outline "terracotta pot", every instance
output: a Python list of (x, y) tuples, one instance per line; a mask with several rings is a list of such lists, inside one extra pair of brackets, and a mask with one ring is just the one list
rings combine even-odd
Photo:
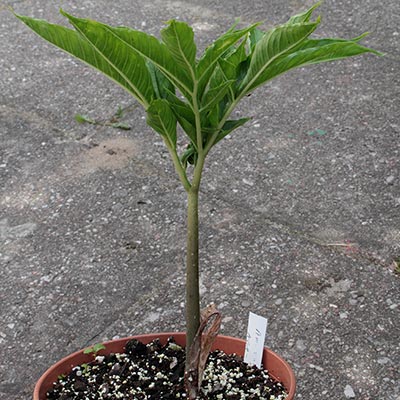
[[(72, 368), (83, 363), (87, 363), (93, 360), (93, 356), (84, 354), (82, 349), (64, 358), (52, 366), (44, 373), (35, 386), (33, 400), (45, 400), (47, 391), (52, 388), (52, 384), (56, 381), (58, 376), (62, 374), (68, 374)], [(290, 366), (274, 352), (265, 347), (263, 355), (263, 365), (269, 372), (271, 376), (283, 384), (289, 394), (286, 400), (294, 400), (295, 388), (296, 383), (294, 374)], [(99, 355), (111, 353), (123, 352), (125, 345), (129, 340), (134, 338), (139, 340), (146, 344), (158, 337), (164, 345), (170, 336), (173, 336), (177, 343), (182, 346), (185, 346), (185, 333), (178, 333), (171, 332), (167, 333), (160, 333), (140, 335), (109, 341), (104, 343), (106, 349), (99, 352)], [(219, 349), (227, 353), (234, 353), (243, 356), (245, 347), (245, 341), (240, 339), (220, 335), (216, 338), (212, 350)]]

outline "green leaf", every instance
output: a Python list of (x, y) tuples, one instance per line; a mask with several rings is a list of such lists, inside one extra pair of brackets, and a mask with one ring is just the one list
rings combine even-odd
[(215, 40), (214, 43), (207, 48), (204, 54), (199, 60), (197, 68), (197, 76), (199, 83), (199, 95), (201, 97), (212, 75), (220, 57), (236, 43), (259, 25), (259, 22), (246, 28), (239, 30), (232, 30), (232, 28)]
[(93, 47), (103, 58), (113, 68), (123, 77), (134, 85), (142, 96), (146, 107), (154, 99), (154, 93), (149, 72), (147, 68), (145, 58), (139, 54), (130, 47), (122, 40), (113, 34), (111, 27), (93, 20), (74, 17), (61, 10), (61, 12), (69, 21), (74, 27)]
[(240, 30), (229, 30), (224, 34), (214, 41), (206, 50), (203, 56), (200, 58), (197, 71), (199, 80), (213, 67), (218, 60), (221, 55), (222, 55), (230, 48), (242, 38), (257, 27), (261, 23), (255, 23), (248, 27)]
[(147, 111), (147, 123), (157, 132), (165, 138), (174, 149), (176, 147), (177, 135), (176, 126), (177, 120), (168, 102), (164, 99), (155, 99), (151, 104)]
[(226, 121), (217, 137), (217, 138), (213, 145), (217, 143), (229, 134), (234, 130), (243, 125), (252, 118), (240, 118), (242, 119), (234, 120), (230, 120)]
[(206, 92), (203, 100), (201, 106), (200, 113), (203, 114), (211, 109), (215, 104), (219, 103), (222, 99), (227, 93), (229, 89), (235, 81), (233, 80), (229, 80), (222, 83), (218, 86), (211, 88)]
[(167, 100), (179, 123), (185, 132), (196, 147), (196, 139), (195, 116), (193, 111), (188, 104), (180, 99), (173, 93), (169, 93)]
[(221, 108), (220, 104), (216, 104), (214, 108), (210, 110), (210, 111), (207, 115), (207, 119), (204, 123), (204, 125), (212, 127), (211, 132), (205, 132), (207, 133), (203, 136), (206, 138), (206, 142), (208, 138), (210, 133), (212, 134), (214, 131), (218, 126), (220, 122), (221, 116)]
[(317, 22), (300, 24), (284, 25), (278, 27), (266, 33), (256, 45), (252, 54), (250, 64), (247, 72), (239, 89), (241, 96), (245, 95), (264, 82), (263, 76), (273, 61), (279, 57), (290, 52), (294, 48), (307, 38), (317, 27), (320, 22), (318, 18)]
[(250, 52), (252, 53), (256, 44), (261, 40), (265, 33), (261, 30), (259, 29), (255, 29), (251, 31), (249, 37), (250, 48)]
[[(137, 98), (140, 103), (145, 106), (153, 99), (153, 92), (149, 74), (144, 63), (144, 59), (134, 52), (130, 52), (114, 40), (112, 36), (105, 34), (106, 27), (92, 21), (75, 19), (80, 26), (90, 29), (90, 33), (91, 41), (86, 37), (75, 31), (62, 26), (48, 23), (47, 21), (16, 15), (23, 22), (40, 36), (51, 43), (97, 69), (119, 84), (125, 89)], [(108, 58), (103, 52), (108, 52)]]
[[(231, 80), (227, 82), (219, 66), (215, 71), (216, 77), (211, 80), (210, 87), (205, 93), (204, 98), (201, 104), (200, 114), (202, 130), (203, 141), (206, 142), (209, 136), (213, 134), (220, 124), (223, 114), (226, 109), (227, 104), (231, 104), (233, 95), (232, 86), (236, 81)], [(219, 86), (215, 86), (220, 82), (222, 82)]]
[(185, 151), (181, 156), (180, 159), (184, 169), (187, 169), (188, 164), (195, 165), (197, 161), (197, 158), (198, 154), (196, 149), (192, 142), (190, 143)]
[(304, 41), (292, 51), (279, 57), (274, 60), (259, 78), (258, 84), (264, 83), (292, 69), (308, 65), (337, 60), (370, 52), (380, 55), (380, 53), (356, 43), (361, 38), (359, 37), (351, 40), (337, 39), (313, 39)]
[(227, 30), (225, 34), (231, 33), (235, 31), (236, 26), (240, 23), (240, 17), (236, 18), (235, 19), (235, 20), (231, 27)]
[(196, 137), (196, 130), (195, 123), (188, 120), (180, 114), (176, 113), (176, 117), (180, 125), (191, 141), (197, 150)]
[(95, 353), (99, 352), (99, 351), (104, 349), (107, 348), (103, 345), (105, 344), (100, 343), (96, 343), (98, 344), (93, 345), (93, 349)]
[(287, 25), (292, 24), (304, 23), (309, 22), (310, 19), (314, 10), (319, 7), (322, 3), (321, 1), (314, 5), (306, 11), (302, 13), (292, 16), (287, 23)]
[(175, 93), (175, 88), (173, 84), (169, 80), (151, 61), (147, 61), (147, 66), (149, 70), (153, 86), (154, 91), (157, 98), (167, 98), (170, 93)]
[[(242, 41), (237, 47), (233, 46), (223, 55), (219, 59), (212, 76), (200, 102), (201, 114), (202, 121), (205, 126), (217, 127), (227, 107), (233, 103), (235, 99), (235, 86), (237, 85), (238, 69), (241, 62), (247, 58), (246, 49), (246, 41)], [(209, 119), (204, 119), (206, 113)]]
[(83, 123), (96, 124), (96, 121), (92, 119), (85, 115), (80, 114), (76, 114), (75, 117), (74, 117), (77, 122), (82, 124)]
[(230, 80), (237, 79), (238, 72), (237, 74), (239, 64), (245, 60), (246, 60), (247, 56), (245, 48), (246, 42), (244, 41), (227, 57), (222, 59), (222, 57), (218, 60), (219, 66), (223, 72), (226, 80)]
[[(127, 27), (113, 27), (93, 21), (93, 23), (101, 25), (111, 34), (112, 40), (122, 44), (133, 50), (133, 52), (154, 64), (184, 95), (190, 98), (190, 94), (193, 88), (192, 78), (188, 76), (185, 70), (180, 67), (173, 58), (169, 50), (166, 45), (153, 36)], [(64, 12), (72, 24), (77, 24), (84, 25), (86, 20), (81, 19), (70, 16)]]
[(115, 118), (119, 119), (123, 117), (124, 111), (124, 110), (119, 104), (117, 112), (115, 114)]
[[(218, 66), (215, 70), (214, 74), (216, 80), (221, 82), (231, 80), (235, 80), (234, 84), (230, 86), (227, 94), (227, 98), (224, 99), (224, 103), (220, 111), (224, 112), (225, 107), (232, 103), (236, 98), (236, 90), (239, 85), (245, 74), (246, 73), (241, 73), (242, 68), (242, 64), (246, 62), (247, 58), (246, 49), (246, 41), (242, 41), (238, 47), (234, 49), (234, 51), (225, 58), (220, 58), (218, 62)], [(218, 78), (218, 74), (222, 75)], [(214, 85), (211, 83), (212, 87)]]
[(83, 352), (85, 354), (90, 354), (94, 352), (93, 347), (88, 347), (90, 348), (86, 348)]
[(196, 55), (196, 46), (194, 40), (194, 34), (192, 28), (183, 22), (172, 20), (168, 22), (169, 26), (161, 31), (161, 36), (163, 41), (166, 45), (172, 56), (175, 62), (177, 62), (179, 66), (183, 68), (187, 74), (192, 80), (192, 88), (195, 75), (196, 63), (195, 59)]
[[(100, 350), (102, 350), (106, 348), (103, 343), (98, 343), (90, 347), (85, 349), (83, 352), (85, 354), (92, 354), (92, 352), (95, 356)], [(85, 370), (88, 366), (88, 364), (82, 364)]]
[[(334, 58), (340, 55), (340, 58), (349, 57), (367, 52), (377, 55), (382, 55), (382, 53), (358, 44), (361, 39), (365, 37), (368, 33), (365, 33), (353, 39), (338, 39), (334, 38), (314, 39), (308, 39), (295, 48), (293, 52), (292, 58), (297, 57), (297, 52), (303, 52), (303, 54), (313, 54), (319, 56), (315, 58), (328, 58), (332, 56), (332, 52), (335, 48), (340, 49)], [(318, 54), (313, 52), (318, 51)], [(324, 52), (326, 57), (323, 57)]]

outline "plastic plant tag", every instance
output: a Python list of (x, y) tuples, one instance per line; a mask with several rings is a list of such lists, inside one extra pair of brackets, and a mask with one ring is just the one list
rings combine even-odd
[(266, 332), (267, 326), (267, 319), (250, 312), (249, 314), (249, 318), (247, 334), (247, 338), (244, 358), (244, 362), (250, 365), (254, 365), (260, 368), (262, 363), (262, 359)]

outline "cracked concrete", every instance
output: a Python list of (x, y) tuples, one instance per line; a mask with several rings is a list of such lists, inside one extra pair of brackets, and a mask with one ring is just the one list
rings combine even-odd
[[(244, 338), (249, 310), (270, 318), (266, 344), (285, 357), (294, 368), (298, 381), (298, 399), (400, 400), (399, 296), (399, 276), (394, 273), (394, 261), (400, 259), (399, 68), (398, 23), (400, 11), (396, 0), (387, 0), (384, 6), (370, 0), (347, 2), (332, 0), (320, 7), (324, 17), (321, 35), (353, 37), (365, 31), (372, 32), (364, 43), (386, 53), (385, 58), (366, 56), (291, 72), (253, 94), (239, 108), (239, 114), (254, 119), (214, 149), (206, 166), (201, 197), (201, 285), (204, 304), (213, 300), (224, 315), (222, 333)], [(161, 140), (146, 126), (145, 117), (127, 94), (92, 70), (40, 40), (3, 8), (0, 12), (0, 232), (0, 400), (30, 400), (34, 384), (47, 367), (66, 354), (104, 339), (148, 332), (184, 329), (183, 314), (184, 288), (185, 198)], [(307, 0), (277, 1), (140, 1), (68, 0), (61, 5), (69, 11), (115, 24), (125, 24), (157, 35), (165, 20), (177, 17), (193, 24), (201, 49), (240, 16), (244, 24), (264, 19), (266, 27), (279, 23), (313, 3)], [(57, 3), (40, 0), (8, 1), (18, 12), (61, 22)], [(120, 107), (127, 108), (123, 121), (133, 129), (125, 131), (102, 125), (76, 124), (75, 114), (84, 114), (95, 120), (109, 120)]]

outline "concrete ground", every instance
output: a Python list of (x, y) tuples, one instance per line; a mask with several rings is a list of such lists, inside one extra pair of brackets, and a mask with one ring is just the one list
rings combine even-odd
[[(328, 0), (323, 5), (320, 35), (354, 37), (367, 30), (372, 33), (363, 42), (386, 53), (384, 59), (370, 55), (293, 71), (254, 93), (240, 106), (239, 113), (254, 119), (215, 149), (206, 166), (201, 197), (202, 292), (204, 304), (214, 300), (223, 314), (223, 333), (244, 338), (249, 310), (269, 318), (267, 345), (285, 357), (294, 368), (298, 381), (297, 399), (317, 399), (400, 400), (400, 348), (399, 339), (400, 277), (394, 270), (400, 259), (399, 21), (400, 7), (397, 0), (378, 2), (371, 0), (348, 1)], [(185, 219), (185, 197), (159, 137), (146, 126), (144, 114), (126, 93), (92, 70), (39, 39), (4, 8), (0, 10), (0, 359), (0, 400), (29, 400), (36, 380), (56, 359), (92, 343), (119, 336), (166, 330), (183, 330)], [(156, 34), (168, 18), (179, 18), (192, 23), (202, 48), (239, 16), (244, 23), (265, 20), (265, 26), (285, 22), (289, 16), (313, 4), (308, 0), (186, 1), (64, 0), (62, 6), (70, 12), (111, 23), (129, 25)], [(61, 22), (57, 3), (44, 0), (6, 0), (17, 12)], [(133, 128), (129, 131), (78, 123), (73, 118), (78, 112), (99, 120), (110, 120), (119, 107), (128, 107), (122, 120)]]

